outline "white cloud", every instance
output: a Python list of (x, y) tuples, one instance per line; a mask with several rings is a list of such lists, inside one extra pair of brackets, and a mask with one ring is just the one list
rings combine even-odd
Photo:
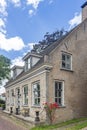
[(0, 94), (1, 94), (5, 92), (5, 88), (2, 86), (0, 86)]
[(19, 0), (9, 0), (9, 2), (13, 3), (15, 7), (17, 7), (21, 6), (21, 1)]
[(18, 57), (14, 59), (10, 62), (12, 62), (12, 66), (16, 65), (20, 66), (24, 66), (24, 61), (23, 63), (22, 57)]
[(0, 32), (4, 33), (5, 34), (6, 33), (5, 26), (5, 21), (4, 20), (0, 18)]
[(22, 49), (24, 48), (22, 47), (25, 47), (23, 40), (18, 36), (9, 38), (6, 38), (7, 33), (6, 35), (7, 32), (6, 31), (6, 25), (7, 15), (4, 15), (8, 12), (6, 12), (7, 4), (6, 2), (10, 2), (11, 3), (12, 2), (15, 6), (19, 6), (20, 2), (20, 0), (7, 0), (9, 1), (5, 0), (0, 0), (0, 16), (1, 14), (0, 23), (0, 49), (7, 51), (12, 51), (10, 50), (18, 51)]
[(27, 0), (27, 5), (32, 5), (34, 9), (37, 9), (40, 2), (44, 1), (42, 0)]
[(7, 5), (6, 0), (0, 0), (0, 14), (5, 15), (3, 16), (7, 16), (7, 13), (6, 9)]
[(35, 42), (33, 43), (28, 43), (28, 46), (31, 51), (33, 49), (33, 45), (37, 44), (39, 44)]
[(5, 27), (5, 23), (0, 17), (0, 27)]
[(80, 23), (81, 23), (81, 13), (77, 14), (79, 13), (75, 13), (74, 19), (73, 17), (70, 21), (69, 19), (69, 22), (68, 22), (70, 26), (69, 29), (73, 28), (74, 27)]
[(34, 10), (29, 10), (29, 15), (32, 16), (35, 14)]
[(0, 49), (2, 49), (6, 51), (10, 51), (13, 50), (18, 51), (22, 49), (24, 48), (22, 47), (25, 47), (23, 40), (19, 37), (17, 36), (18, 37), (14, 37), (7, 39), (5, 35), (1, 33), (0, 34)]

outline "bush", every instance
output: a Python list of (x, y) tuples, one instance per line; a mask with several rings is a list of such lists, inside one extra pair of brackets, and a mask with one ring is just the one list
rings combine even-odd
[(45, 110), (50, 122), (50, 124), (52, 124), (55, 118), (56, 113), (55, 115), (55, 113), (57, 108), (59, 108), (59, 105), (56, 103), (44, 103), (44, 106)]
[(5, 110), (5, 104), (1, 104), (2, 110)]
[(1, 99), (0, 100), (0, 108), (1, 106), (3, 111), (5, 108), (5, 101)]
[(0, 100), (0, 104), (5, 104), (5, 101), (1, 99)]

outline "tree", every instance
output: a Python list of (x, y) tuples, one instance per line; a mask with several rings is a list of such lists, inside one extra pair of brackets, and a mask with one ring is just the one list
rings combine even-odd
[(56, 41), (64, 35), (67, 31), (64, 31), (64, 29), (60, 29), (62, 30), (58, 30), (54, 32), (51, 34), (48, 32), (44, 35), (44, 38), (41, 42), (40, 40), (38, 44), (33, 45), (33, 49), (30, 51), (33, 52), (40, 53), (41, 52), (49, 45)]
[(11, 65), (10, 59), (9, 59), (6, 57), (2, 55), (0, 55), (0, 83), (1, 83), (3, 79), (9, 79), (10, 75), (10, 63)]

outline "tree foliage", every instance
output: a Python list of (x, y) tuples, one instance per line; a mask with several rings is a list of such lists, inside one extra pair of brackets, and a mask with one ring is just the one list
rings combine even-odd
[(2, 55), (0, 55), (0, 84), (2, 80), (5, 79), (9, 79), (10, 73), (10, 63), (11, 65), (10, 59), (9, 59), (6, 57)]
[(44, 39), (41, 41), (38, 42), (40, 43), (33, 45), (33, 49), (30, 51), (33, 52), (39, 53), (43, 51), (47, 46), (56, 41), (63, 36), (63, 35), (67, 32), (63, 30), (65, 29), (60, 29), (62, 30), (58, 30), (54, 32), (51, 34), (48, 32), (46, 32), (45, 36), (44, 34)]

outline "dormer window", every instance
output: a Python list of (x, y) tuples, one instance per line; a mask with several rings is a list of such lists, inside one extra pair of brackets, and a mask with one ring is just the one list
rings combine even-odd
[(31, 57), (29, 58), (25, 61), (25, 71), (26, 71), (31, 68)]
[(13, 77), (15, 78), (17, 76), (17, 72), (16, 69), (13, 69)]
[(23, 70), (25, 68), (21, 66), (13, 66), (12, 69), (12, 76), (14, 80)]
[(26, 54), (23, 58), (23, 59), (25, 62), (25, 71), (29, 70), (30, 69), (39, 61), (42, 56), (38, 54), (30, 53)]

